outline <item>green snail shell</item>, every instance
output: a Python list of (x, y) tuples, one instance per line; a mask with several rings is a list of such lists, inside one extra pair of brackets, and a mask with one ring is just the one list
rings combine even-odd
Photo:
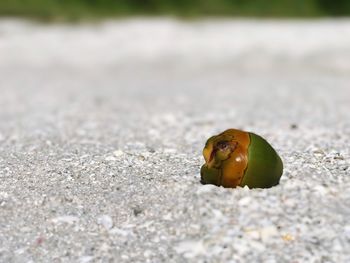
[(250, 188), (268, 188), (278, 184), (283, 172), (283, 164), (281, 159), (277, 153), (269, 143), (260, 136), (253, 133), (232, 129), (229, 129), (218, 135), (209, 138), (203, 150), (203, 155), (206, 162), (201, 169), (201, 182), (205, 184), (212, 184), (227, 187), (247, 186)]

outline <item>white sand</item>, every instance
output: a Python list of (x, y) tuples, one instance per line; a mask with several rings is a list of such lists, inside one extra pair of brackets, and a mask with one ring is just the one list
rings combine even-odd
[[(350, 24), (349, 20), (291, 21), (231, 21), (179, 22), (168, 19), (148, 20), (139, 19), (104, 23), (97, 25), (45, 25), (7, 20), (0, 21), (0, 262), (350, 262), (350, 225)], [(280, 185), (268, 190), (228, 189), (200, 185), (199, 170), (203, 161), (201, 151), (207, 137), (230, 127), (241, 128), (260, 134), (270, 141), (284, 160), (285, 170)]]

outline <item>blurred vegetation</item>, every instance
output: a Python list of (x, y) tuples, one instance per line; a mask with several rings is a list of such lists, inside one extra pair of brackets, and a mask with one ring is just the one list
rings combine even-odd
[(350, 0), (0, 0), (0, 16), (21, 16), (52, 20), (69, 20), (91, 18), (110, 17), (132, 15), (173, 15), (185, 17), (208, 16), (242, 16), (265, 17), (308, 17), (331, 16), (345, 16), (350, 15)]

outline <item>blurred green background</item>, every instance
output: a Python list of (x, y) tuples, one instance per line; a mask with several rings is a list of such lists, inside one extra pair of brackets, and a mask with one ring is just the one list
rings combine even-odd
[(0, 0), (0, 16), (20, 16), (51, 20), (70, 20), (91, 19), (109, 17), (115, 17), (133, 15), (173, 15), (183, 17), (216, 16), (238, 16), (261, 17), (313, 17), (336, 16), (345, 16), (350, 15), (350, 0)]

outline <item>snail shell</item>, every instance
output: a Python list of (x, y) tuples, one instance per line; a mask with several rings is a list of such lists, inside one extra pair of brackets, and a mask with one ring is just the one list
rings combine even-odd
[(283, 164), (281, 159), (277, 153), (269, 143), (259, 135), (252, 133), (234, 129), (230, 129), (208, 139), (203, 150), (203, 155), (206, 163), (201, 167), (201, 182), (204, 184), (212, 184), (220, 186), (233, 188), (239, 186), (243, 187), (247, 185), (250, 188), (268, 188), (278, 184), (283, 172)]

